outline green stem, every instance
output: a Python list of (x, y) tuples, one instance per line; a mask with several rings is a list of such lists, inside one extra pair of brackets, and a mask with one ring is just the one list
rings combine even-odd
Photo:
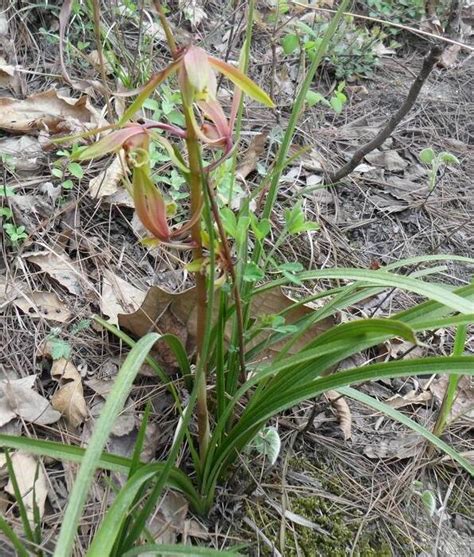
[[(442, 403), (433, 432), (438, 437), (443, 433), (447, 423), (457, 392), (457, 387), (461, 376), (459, 375), (450, 374), (447, 387), (443, 399)], [(462, 356), (464, 351), (467, 333), (467, 325), (461, 325), (457, 329), (453, 351), (453, 356)]]
[[(197, 318), (196, 334), (197, 354), (196, 380), (198, 384), (197, 403), (197, 412), (201, 463), (203, 462), (206, 454), (209, 441), (209, 421), (206, 386), (207, 380), (207, 362), (202, 358), (203, 344), (206, 327), (206, 313), (207, 305), (206, 278), (202, 272), (198, 271), (195, 275), (196, 286)], [(201, 152), (198, 140), (193, 126), (192, 107), (184, 105), (183, 108), (187, 130), (186, 144), (188, 153), (188, 161), (190, 172), (188, 178), (191, 196), (191, 220), (196, 215), (201, 212), (203, 200)], [(201, 232), (201, 220), (197, 218), (191, 230), (192, 239), (195, 246), (193, 250), (193, 261), (201, 260), (203, 256)]]

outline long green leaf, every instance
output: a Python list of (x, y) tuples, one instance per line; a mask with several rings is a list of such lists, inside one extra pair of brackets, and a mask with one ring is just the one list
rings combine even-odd
[(54, 554), (55, 557), (70, 557), (73, 551), (74, 540), (81, 517), (83, 508), (87, 498), (88, 492), (103, 451), (111, 430), (117, 417), (122, 409), (129, 394), (133, 382), (147, 355), (160, 336), (155, 333), (149, 333), (138, 342), (128, 355), (120, 370), (100, 416), (96, 423), (95, 428), (84, 456), (72, 490), (63, 520)]
[(422, 436), (461, 465), (467, 471), (474, 476), (474, 466), (466, 459), (446, 443), (440, 439), (430, 431), (407, 416), (387, 404), (383, 403), (368, 395), (350, 387), (343, 387), (336, 389), (339, 393), (349, 397), (375, 409), (380, 412), (405, 425)]
[(271, 398), (262, 397), (258, 405), (247, 408), (239, 421), (213, 456), (206, 469), (208, 473), (206, 477), (206, 488), (211, 494), (222, 469), (233, 459), (235, 450), (239, 451), (247, 444), (258, 429), (270, 418), (283, 411), (288, 409), (305, 400), (312, 398), (332, 389), (336, 390), (349, 385), (370, 380), (438, 373), (442, 373), (448, 368), (452, 374), (461, 374), (474, 375), (474, 357), (470, 356), (450, 357), (426, 358), (413, 360), (389, 362), (341, 371), (328, 376), (320, 377), (309, 383), (281, 391)]
[[(409, 277), (380, 270), (373, 271), (364, 269), (350, 268), (337, 268), (335, 269), (329, 269), (308, 271), (295, 275), (301, 281), (324, 279), (355, 280), (374, 285), (398, 288), (416, 293), (442, 304), (462, 313), (474, 313), (474, 303), (459, 296), (453, 293), (445, 287), (425, 282)], [(255, 292), (262, 292), (272, 288), (286, 284), (287, 279), (280, 279), (267, 284), (260, 288)]]
[[(153, 464), (142, 467), (132, 476), (121, 490), (103, 520), (87, 554), (88, 557), (101, 557), (110, 554), (127, 514), (128, 509), (134, 501), (137, 494), (145, 483), (157, 475)], [(157, 482), (152, 492), (149, 496), (149, 501), (140, 514), (134, 525), (130, 528), (132, 532), (125, 543), (131, 544), (140, 534), (150, 513), (147, 508), (157, 501), (168, 478), (174, 469), (174, 465), (179, 453), (183, 439), (188, 430), (197, 395), (197, 384), (195, 384), (188, 404), (183, 416), (170, 453), (158, 476)], [(201, 501), (189, 481), (185, 493), (194, 509), (200, 511)]]

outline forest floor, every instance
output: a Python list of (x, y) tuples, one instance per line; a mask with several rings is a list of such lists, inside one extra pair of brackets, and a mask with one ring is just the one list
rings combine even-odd
[[(176, 294), (193, 285), (179, 254), (138, 244), (142, 233), (130, 198), (120, 184), (120, 166), (105, 158), (81, 166), (68, 164), (49, 140), (52, 135), (102, 124), (106, 108), (94, 50), (93, 30), (85, 12), (78, 9), (67, 27), (66, 65), (71, 82), (66, 82), (58, 59), (59, 1), (41, 7), (14, 1), (0, 15), (0, 137), (3, 237), (0, 241), (0, 391), (9, 380), (26, 408), (10, 419), (0, 401), (0, 432), (86, 444), (126, 351), (116, 339), (89, 319), (96, 313), (116, 322), (139, 309), (152, 285)], [(474, 56), (466, 49), (432, 71), (415, 105), (388, 140), (340, 184), (324, 186), (324, 175), (347, 161), (355, 150), (376, 134), (405, 98), (434, 39), (406, 32), (373, 43), (377, 59), (370, 72), (338, 76), (334, 58), (324, 62), (313, 89), (330, 100), (340, 83), (346, 99), (337, 110), (323, 102), (307, 107), (301, 117), (291, 152), (306, 148), (285, 170), (272, 223), (274, 241), (283, 225), (285, 209), (299, 199), (308, 219), (318, 222), (321, 230), (305, 234), (277, 250), (282, 261), (299, 262), (306, 268), (349, 266), (376, 269), (410, 256), (434, 254), (474, 256), (473, 119)], [(430, 555), (466, 557), (474, 553), (474, 487), (467, 475), (444, 457), (428, 455), (422, 438), (356, 402), (347, 401), (345, 423), (335, 404), (324, 398), (302, 404), (274, 421), (282, 441), (281, 453), (274, 467), (252, 452), (241, 457), (240, 470), (218, 494), (217, 503), (207, 520), (192, 515), (181, 495), (169, 491), (151, 522), (151, 531), (165, 543), (194, 539), (204, 546), (219, 548), (245, 543), (249, 555)], [(275, 100), (277, 111), (245, 105), (239, 163), (241, 177), (236, 198), (253, 190), (269, 169), (304, 69), (299, 53), (284, 54), (280, 41), (298, 18), (311, 27), (315, 12), (294, 11), (269, 24), (270, 8), (258, 11), (251, 51), (250, 74)], [(147, 430), (146, 459), (160, 458), (169, 448), (178, 421), (174, 406), (160, 383), (144, 369), (110, 438), (108, 451), (127, 456), (131, 454), (146, 403), (152, 404), (153, 417)], [(152, 56), (155, 70), (165, 62), (165, 46), (151, 8), (141, 17), (125, 2), (112, 2), (104, 16), (118, 66), (137, 81)], [(180, 42), (196, 41), (220, 57), (237, 60), (246, 21), (244, 10), (235, 12), (216, 1), (203, 2), (202, 20), (191, 22), (178, 13), (171, 19)], [(434, 423), (447, 378), (377, 381), (360, 388), (397, 408), (428, 428)], [(43, 468), (47, 495), (42, 519), (47, 540), (55, 537), (77, 466), (45, 460)], [(473, 387), (464, 380), (453, 412), (458, 416), (444, 437), (459, 451), (473, 456)], [(422, 347), (392, 342), (354, 363), (401, 355), (450, 354), (452, 334), (448, 329), (431, 336)], [(96, 481), (80, 529), (85, 546), (112, 496), (109, 483)], [(378, 296), (351, 311), (360, 315), (385, 315), (411, 306), (413, 295), (397, 292)], [(447, 260), (436, 269), (437, 281), (455, 285), (469, 284), (474, 266)], [(428, 168), (418, 156), (426, 148), (453, 154), (460, 162), (440, 168), (432, 188)], [(187, 206), (179, 177), (157, 158), (157, 167), (165, 178), (170, 197)], [(8, 476), (0, 470), (0, 511), (18, 523), (7, 487)], [(162, 329), (185, 335), (178, 316), (167, 310), (171, 297), (163, 306)], [(150, 113), (176, 111), (172, 87), (165, 98), (149, 105)], [(462, 13), (463, 41), (472, 45), (473, 6)], [(433, 493), (437, 506), (432, 518), (427, 515), (419, 490)], [(111, 105), (119, 114), (126, 99), (116, 96)], [(109, 67), (108, 80), (119, 88), (114, 68)], [(36, 419), (40, 407), (44, 420)]]

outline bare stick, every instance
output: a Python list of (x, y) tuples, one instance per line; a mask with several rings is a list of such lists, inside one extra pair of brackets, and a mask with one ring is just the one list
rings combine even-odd
[(415, 103), (423, 85), (433, 68), (440, 58), (442, 50), (439, 46), (433, 46), (425, 58), (420, 72), (411, 87), (405, 100), (394, 115), (390, 119), (385, 127), (370, 141), (356, 151), (349, 162), (344, 165), (338, 170), (328, 176), (328, 183), (334, 183), (339, 181), (351, 173), (368, 153), (381, 146), (385, 140), (389, 137), (397, 126), (410, 110)]

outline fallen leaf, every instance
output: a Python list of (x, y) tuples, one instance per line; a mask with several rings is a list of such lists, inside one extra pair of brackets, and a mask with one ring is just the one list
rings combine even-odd
[(35, 94), (23, 100), (18, 100), (7, 97), (0, 98), (0, 128), (10, 132), (31, 134), (45, 129), (52, 134), (79, 131), (85, 127), (91, 127), (100, 125), (101, 118), (97, 110), (92, 107), (87, 96), (82, 96), (78, 99), (62, 95), (55, 90), (50, 90), (45, 92)]
[(106, 198), (112, 196), (119, 190), (119, 185), (124, 177), (124, 171), (126, 168), (123, 161), (120, 156), (116, 156), (110, 165), (96, 177), (91, 180), (89, 184), (89, 195), (95, 199)]
[(57, 422), (60, 417), (60, 413), (55, 410), (45, 398), (32, 389), (36, 379), (36, 375), (32, 375), (16, 380), (4, 381), (0, 382), (0, 425), (3, 425), (15, 417), (17, 417), (30, 423), (34, 423), (40, 425), (48, 425)]
[[(89, 60), (94, 67), (97, 71), (101, 71), (101, 62), (99, 52), (98, 50), (93, 50), (86, 55)], [(112, 65), (104, 56), (103, 58), (104, 64), (104, 68), (107, 75), (111, 75), (115, 72)]]
[(2, 11), (2, 13), (0, 13), (0, 37), (4, 38), (8, 33), (9, 27), (8, 22), (7, 15), (6, 11)]
[(24, 254), (24, 257), (30, 262), (38, 266), (42, 271), (46, 273), (67, 289), (71, 293), (77, 295), (81, 295), (86, 291), (93, 291), (93, 286), (90, 282), (84, 275), (78, 264), (74, 261), (63, 251), (58, 248), (54, 250), (29, 253)]
[(19, 93), (21, 88), (20, 85), (20, 80), (15, 66), (8, 64), (4, 57), (0, 56), (0, 88), (10, 88), (16, 92), (14, 93)]
[(52, 406), (63, 415), (69, 424), (73, 427), (77, 427), (84, 421), (87, 416), (87, 408), (84, 397), (81, 377), (76, 367), (68, 360), (61, 358), (53, 362), (51, 370), (51, 377), (58, 382), (60, 386), (51, 399)]
[(202, 5), (202, 0), (179, 0), (178, 5), (182, 11), (186, 19), (190, 22), (192, 27), (196, 28), (203, 21), (208, 17)]
[(30, 317), (41, 317), (45, 319), (64, 323), (69, 321), (71, 317), (71, 313), (66, 305), (62, 303), (56, 294), (52, 292), (31, 292), (27, 293), (23, 292), (21, 297), (14, 300), (14, 304)]
[(416, 390), (412, 390), (402, 396), (395, 395), (386, 401), (386, 405), (387, 404), (393, 408), (397, 409), (405, 406), (419, 404), (424, 404), (432, 399), (432, 394), (428, 391), (422, 391), (418, 393)]
[[(34, 508), (37, 508), (40, 518), (43, 516), (45, 504), (48, 493), (46, 477), (41, 464), (37, 459), (32, 456), (22, 452), (15, 452), (11, 457), (12, 466), (20, 494), (30, 522), (35, 525), (35, 518)], [(5, 487), (5, 491), (13, 497), (16, 497), (11, 478)]]
[[(170, 293), (158, 287), (154, 286), (148, 291), (142, 304), (138, 310), (129, 314), (118, 314), (118, 324), (138, 337), (142, 337), (148, 332), (171, 333), (179, 337), (190, 353), (194, 348), (194, 340), (196, 329), (196, 308), (195, 289), (191, 288), (180, 293)], [(275, 288), (254, 296), (251, 306), (251, 317), (256, 318), (277, 314), (293, 306), (295, 302), (283, 293), (281, 289)], [(306, 344), (335, 323), (332, 317), (318, 322), (307, 329), (288, 351), (291, 355), (297, 352)], [(313, 313), (314, 309), (305, 305), (300, 305), (290, 310), (285, 313), (285, 325), (291, 325), (306, 316)], [(159, 361), (164, 365), (175, 365), (175, 357), (165, 343), (158, 341), (157, 348)], [(266, 329), (253, 338), (252, 342), (247, 344), (247, 348), (252, 348), (265, 340), (274, 331)], [(286, 341), (279, 341), (266, 349), (259, 355), (263, 358), (269, 357), (278, 352)], [(230, 332), (227, 331), (227, 340)]]
[[(139, 309), (129, 314), (118, 314), (118, 324), (140, 338), (148, 332), (153, 331), (160, 333), (170, 333), (176, 335), (186, 347), (188, 340), (188, 323), (195, 310), (195, 289), (192, 288), (177, 294), (170, 293), (156, 286), (149, 289)], [(176, 362), (174, 354), (165, 342), (159, 340), (155, 346), (158, 361), (166, 368), (174, 369)], [(190, 338), (196, 333), (193, 329)]]
[(118, 324), (118, 314), (133, 312), (139, 309), (145, 298), (146, 292), (134, 286), (107, 269), (104, 271), (100, 304), (101, 312), (105, 315), (109, 317), (109, 321), (114, 324)]
[[(256, 295), (252, 299), (250, 313), (252, 317), (257, 318), (264, 316), (277, 314), (289, 308), (296, 303), (279, 288), (274, 288)], [(310, 326), (298, 339), (291, 347), (288, 351), (289, 354), (294, 354), (300, 351), (305, 345), (330, 327), (334, 325), (334, 320), (331, 316)], [(315, 309), (307, 305), (300, 305), (285, 312), (285, 326), (294, 324), (301, 319), (314, 313)], [(264, 331), (258, 335), (247, 345), (248, 349), (266, 339), (272, 331)], [(274, 344), (263, 353), (267, 357), (279, 352), (281, 348), (287, 341), (286, 340)]]
[(364, 157), (370, 164), (375, 166), (380, 167), (388, 171), (395, 172), (404, 170), (408, 166), (408, 162), (399, 155), (397, 151), (392, 150), (388, 151), (381, 151), (375, 150)]
[(350, 409), (347, 402), (344, 397), (340, 395), (337, 391), (333, 390), (328, 390), (325, 394), (328, 399), (336, 412), (337, 417), (339, 421), (339, 426), (343, 434), (344, 440), (349, 440), (352, 436), (352, 417)]
[(150, 530), (156, 543), (161, 544), (175, 544), (178, 536), (182, 534), (185, 526), (185, 520), (188, 510), (188, 504), (184, 496), (178, 493), (168, 490), (162, 499), (156, 514), (150, 522)]
[(389, 439), (383, 439), (381, 434), (375, 443), (366, 445), (363, 450), (364, 454), (371, 459), (404, 459), (411, 458), (419, 454), (424, 444), (424, 439), (421, 435), (405, 433)]
[(20, 136), (18, 137), (7, 137), (0, 139), (0, 154), (8, 157), (9, 165), (14, 168), (15, 172), (30, 172), (41, 167), (41, 159), (44, 155), (41, 145), (37, 138), (29, 136)]
[(237, 177), (243, 180), (252, 172), (256, 169), (260, 157), (264, 151), (266, 141), (268, 134), (266, 133), (258, 133), (253, 139), (248, 148), (243, 155), (242, 159), (237, 166), (236, 173)]
[[(450, 414), (448, 418), (448, 423), (451, 423), (461, 416), (465, 416), (469, 418), (474, 418), (474, 384), (471, 377), (467, 376), (462, 376), (459, 381), (457, 388), (457, 393), (452, 406)], [(442, 375), (430, 384), (430, 390), (437, 401), (440, 406), (446, 391), (449, 379), (448, 375)]]
[(440, 67), (447, 69), (451, 68), (456, 65), (457, 60), (459, 53), (461, 50), (461, 46), (457, 45), (458, 44), (453, 44), (446, 48), (443, 52), (438, 63)]

